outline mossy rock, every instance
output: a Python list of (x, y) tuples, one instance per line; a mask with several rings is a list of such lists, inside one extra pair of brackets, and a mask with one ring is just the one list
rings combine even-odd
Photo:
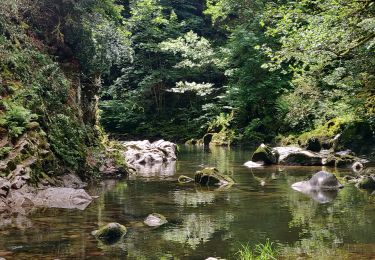
[(106, 244), (113, 244), (118, 242), (119, 241), (126, 235), (127, 231), (126, 227), (118, 223), (110, 223), (106, 225), (97, 230), (93, 231), (92, 234), (99, 240)]
[(257, 162), (261, 161), (265, 163), (263, 164), (276, 164), (278, 161), (278, 157), (279, 157), (278, 153), (273, 151), (270, 147), (264, 144), (261, 144), (256, 150), (253, 154), (251, 159), (253, 162)]
[(359, 182), (357, 184), (358, 188), (370, 190), (375, 190), (375, 181), (373, 177), (371, 176), (366, 176), (359, 180)]
[(200, 171), (197, 171), (195, 175), (195, 182), (206, 186), (221, 186), (230, 185), (234, 184), (234, 180), (228, 176), (220, 173), (218, 169), (211, 167), (213, 168), (206, 168)]

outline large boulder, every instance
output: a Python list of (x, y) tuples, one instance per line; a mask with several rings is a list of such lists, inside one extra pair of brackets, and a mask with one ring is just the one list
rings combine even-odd
[(234, 184), (234, 180), (228, 176), (220, 173), (218, 169), (211, 167), (207, 168), (205, 168), (201, 171), (197, 171), (194, 178), (196, 183), (207, 186), (218, 186), (220, 187), (225, 186), (232, 185)]
[(163, 215), (156, 213), (151, 213), (153, 214), (148, 215), (146, 219), (144, 220), (144, 224), (150, 227), (158, 227), (163, 225), (169, 222), (167, 220)]
[(297, 147), (276, 147), (272, 149), (279, 154), (279, 164), (286, 165), (293, 165), (314, 166), (318, 166), (322, 165), (322, 156), (321, 154), (305, 150), (302, 149)]
[(97, 239), (106, 244), (113, 244), (118, 242), (119, 241), (126, 235), (127, 231), (126, 227), (118, 223), (110, 223), (92, 232), (92, 236), (93, 234)]
[(277, 151), (264, 144), (261, 144), (255, 151), (252, 156), (251, 161), (256, 162), (262, 162), (265, 164), (275, 164), (279, 161), (278, 160), (279, 155)]
[(67, 188), (56, 187), (52, 187), (44, 190), (39, 191), (34, 197), (30, 198), (34, 205), (40, 207), (56, 208), (77, 209), (83, 210), (91, 203), (93, 198), (87, 194), (85, 190), (81, 189)]

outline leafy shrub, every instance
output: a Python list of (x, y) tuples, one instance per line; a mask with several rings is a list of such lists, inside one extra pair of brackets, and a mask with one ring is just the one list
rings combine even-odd
[(31, 113), (31, 111), (23, 107), (13, 103), (4, 103), (6, 110), (4, 114), (0, 117), (0, 126), (4, 127), (8, 129), (8, 132), (11, 137), (17, 137), (23, 134), (26, 128), (25, 129), (26, 126), (29, 122), (37, 117), (37, 115)]
[(0, 150), (0, 160), (4, 159), (9, 153), (12, 149), (12, 147), (4, 146), (6, 147), (1, 147)]
[(71, 118), (63, 114), (58, 114), (52, 118), (49, 127), (48, 138), (51, 144), (51, 147), (57, 156), (65, 162), (69, 166), (73, 167), (74, 169), (78, 169), (81, 164), (82, 164), (86, 154), (85, 147), (85, 140), (87, 136), (86, 130), (84, 126), (79, 125), (77, 121), (75, 121)]

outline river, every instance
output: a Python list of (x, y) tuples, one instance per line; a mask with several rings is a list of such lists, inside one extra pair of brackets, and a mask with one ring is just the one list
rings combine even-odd
[[(243, 163), (249, 160), (252, 151), (239, 148), (213, 148), (206, 150), (196, 147), (182, 147), (176, 165), (176, 172), (170, 171), (163, 174), (154, 174), (150, 177), (131, 177), (127, 180), (119, 181), (107, 181), (88, 187), (88, 193), (99, 196), (86, 210), (42, 209), (35, 209), (31, 212), (22, 212), (11, 216), (1, 215), (0, 226), (0, 257), (8, 259), (203, 259), (210, 257), (236, 259), (236, 252), (242, 244), (254, 245), (258, 243), (263, 243), (268, 239), (278, 247), (281, 254), (280, 258), (289, 259), (301, 258), (312, 259), (375, 259), (375, 196), (349, 185), (335, 194), (318, 194), (314, 199), (290, 189), (292, 183), (306, 179), (322, 167), (271, 167), (256, 169), (244, 168)], [(236, 182), (231, 188), (223, 190), (215, 190), (188, 184), (178, 184), (177, 179), (180, 175), (193, 176), (195, 171), (205, 166), (215, 166), (222, 172), (231, 175)], [(121, 243), (111, 246), (102, 245), (90, 233), (107, 222), (118, 222), (128, 227), (128, 233)], [(156, 229), (144, 227), (141, 222), (147, 215), (154, 212), (161, 213), (169, 220), (168, 224)], [(349, 170), (338, 171), (328, 169), (339, 177), (345, 175)]]

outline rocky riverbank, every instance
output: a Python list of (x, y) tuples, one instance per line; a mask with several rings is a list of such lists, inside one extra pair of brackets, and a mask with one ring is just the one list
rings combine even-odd
[(277, 164), (295, 166), (321, 166), (344, 167), (353, 167), (360, 171), (364, 164), (369, 163), (369, 161), (365, 159), (357, 157), (352, 151), (348, 150), (343, 151), (323, 150), (316, 152), (293, 146), (283, 147), (276, 147), (272, 148), (264, 144), (261, 144), (252, 155), (251, 161), (246, 163), (247, 166), (256, 166)]
[(164, 176), (170, 176), (174, 175), (177, 157), (177, 145), (171, 142), (162, 140), (157, 141), (152, 143), (147, 140), (142, 141), (134, 141), (122, 142), (123, 150), (124, 150), (123, 155), (125, 159), (127, 164), (130, 168), (134, 170), (137, 175), (143, 177), (149, 177), (155, 174), (161, 174)]
[[(27, 151), (34, 147), (30, 142), (30, 139), (25, 137), (17, 143), (15, 151), (12, 151), (1, 163), (8, 172), (8, 176), (4, 177), (0, 177), (0, 212), (9, 212), (18, 211), (22, 208), (44, 207), (51, 208), (84, 209), (90, 204), (93, 199), (84, 189), (87, 185), (77, 175), (71, 174), (64, 174), (56, 176), (50, 176), (44, 173), (37, 183), (32, 181), (33, 174), (31, 174), (34, 166), (37, 161), (34, 157), (21, 157), (26, 160), (18, 160), (19, 154), (28, 154), (22, 151)], [(161, 140), (152, 143), (146, 140), (144, 141), (134, 141), (118, 143), (107, 147), (105, 152), (99, 152), (90, 154), (86, 163), (89, 169), (97, 171), (99, 179), (106, 178), (117, 178), (127, 176), (127, 169), (132, 169), (136, 176), (147, 177), (155, 173), (161, 173), (167, 176), (174, 174), (175, 168), (177, 145), (173, 143)]]

